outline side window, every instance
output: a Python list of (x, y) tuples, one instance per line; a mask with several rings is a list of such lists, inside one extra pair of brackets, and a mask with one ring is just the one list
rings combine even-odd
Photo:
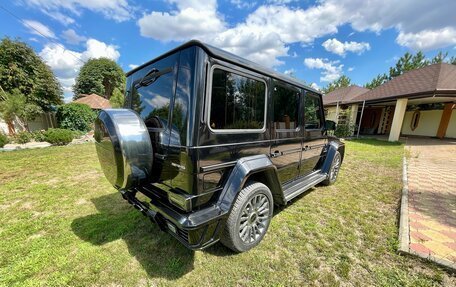
[(317, 95), (310, 92), (307, 92), (305, 96), (304, 116), (305, 126), (306, 129), (320, 129), (321, 127), (322, 118), (322, 114), (320, 102), (320, 98)]
[(300, 94), (299, 90), (290, 87), (285, 84), (281, 85), (279, 82), (275, 82), (273, 93), (274, 111), (274, 128), (277, 130), (294, 130), (299, 127), (298, 116), (299, 118), (299, 112)]
[(229, 129), (262, 129), (264, 126), (265, 114), (266, 86), (264, 82), (250, 78), (231, 72), (216, 68), (213, 72), (212, 79), (212, 86), (210, 110), (210, 125), (212, 129), (220, 130)]
[(132, 109), (138, 112), (148, 127), (164, 127), (168, 126), (170, 107), (174, 92), (174, 83), (177, 65), (178, 55), (175, 54), (152, 64), (144, 68), (138, 75), (132, 87)]

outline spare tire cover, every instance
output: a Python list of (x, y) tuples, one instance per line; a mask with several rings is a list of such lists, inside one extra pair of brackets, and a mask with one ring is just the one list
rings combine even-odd
[(127, 109), (108, 109), (100, 111), (95, 123), (95, 136), (97, 154), (103, 171), (109, 182), (118, 189), (128, 189), (139, 185), (143, 182), (147, 180), (152, 169), (153, 159), (153, 150), (149, 134), (144, 122), (135, 111)]

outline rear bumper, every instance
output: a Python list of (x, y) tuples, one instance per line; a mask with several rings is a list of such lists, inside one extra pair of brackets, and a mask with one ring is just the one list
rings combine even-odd
[(172, 207), (163, 203), (151, 193), (143, 190), (139, 191), (151, 199), (150, 203), (143, 202), (136, 198), (135, 193), (123, 190), (120, 190), (121, 196), (153, 222), (157, 224), (161, 230), (167, 232), (173, 236), (185, 246), (190, 249), (196, 250), (203, 249), (215, 243), (219, 240), (220, 232), (223, 227), (225, 215), (219, 208), (212, 206), (190, 213), (180, 213)]

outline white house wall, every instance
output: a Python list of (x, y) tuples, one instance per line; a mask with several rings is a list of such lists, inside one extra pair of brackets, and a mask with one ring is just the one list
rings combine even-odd
[(0, 133), (8, 134), (8, 127), (6, 123), (1, 119), (0, 120)]
[[(414, 111), (407, 111), (405, 114), (401, 132), (404, 135), (428, 136), (433, 137), (437, 136), (437, 131), (439, 126), (443, 111), (444, 110), (421, 110), (420, 113), (420, 118), (417, 127), (413, 132), (411, 129), (411, 122)], [(453, 113), (452, 117), (454, 124), (453, 128), (456, 129), (456, 120)], [(450, 129), (450, 125), (447, 130), (447, 137)], [(451, 126), (451, 119), (450, 124)]]
[(330, 106), (332, 107), (328, 107), (324, 108), (327, 110), (327, 115), (325, 117), (326, 120), (330, 120), (336, 122), (336, 107), (334, 106)]

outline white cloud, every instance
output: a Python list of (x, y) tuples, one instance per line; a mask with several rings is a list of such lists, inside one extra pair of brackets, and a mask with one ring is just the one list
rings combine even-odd
[(290, 68), (292, 69), (285, 70), (283, 73), (287, 75), (293, 75), (297, 72), (296, 71), (294, 68)]
[(153, 12), (145, 15), (137, 21), (140, 28), (140, 35), (164, 41), (178, 41), (187, 40), (193, 38), (205, 38), (210, 35), (213, 35), (221, 31), (225, 30), (225, 23), (218, 17), (216, 10), (216, 0), (201, 1), (196, 0), (192, 1), (169, 1), (176, 4), (179, 10), (174, 10), (170, 12)]
[(62, 34), (62, 38), (66, 40), (67, 43), (76, 45), (83, 41), (84, 41), (88, 38), (87, 37), (78, 35), (73, 29), (67, 29), (69, 30), (65, 30)]
[(103, 42), (99, 41), (95, 39), (89, 39), (86, 43), (87, 49), (82, 54), (84, 60), (87, 60), (91, 58), (99, 58), (103, 57), (111, 59), (115, 61), (117, 61), (121, 54), (117, 51), (118, 47), (114, 45), (109, 45)]
[[(196, 38), (270, 67), (279, 65), (284, 62), (279, 58), (288, 56), (289, 44), (298, 43), (302, 46), (312, 45), (315, 39), (337, 33), (339, 28), (344, 25), (350, 25), (355, 32), (366, 31), (380, 32), (387, 29), (395, 29), (398, 33), (397, 43), (412, 48), (432, 49), (454, 44), (452, 30), (456, 29), (453, 12), (456, 8), (456, 1), (439, 0), (428, 1), (405, 0), (398, 2), (394, 0), (321, 0), (306, 8), (285, 6), (294, 1), (286, 0), (272, 0), (258, 7), (243, 20), (234, 24), (226, 22), (224, 16), (217, 9), (216, 0), (167, 0), (173, 7), (171, 11), (152, 11), (144, 14), (137, 22), (142, 36), (164, 41), (183, 41)], [(369, 49), (368, 43), (344, 42), (328, 42), (328, 48), (342, 55), (349, 52), (361, 53)], [(425, 41), (429, 41), (433, 44), (425, 45)]]
[(134, 64), (130, 64), (127, 66), (131, 69), (134, 69), (138, 67), (139, 65)]
[(354, 70), (355, 68), (354, 67), (350, 67), (346, 70), (349, 72), (355, 71)]
[(437, 30), (425, 30), (418, 33), (400, 33), (397, 38), (396, 42), (400, 45), (409, 47), (415, 50), (430, 50), (435, 49), (453, 44), (456, 44), (456, 29), (452, 27), (447, 27)]
[(230, 3), (236, 7), (236, 8), (241, 9), (250, 9), (256, 6), (257, 2), (256, 1), (250, 2), (252, 1), (238, 0), (230, 0)]
[(28, 28), (30, 33), (43, 37), (51, 38), (56, 39), (56, 37), (54, 33), (50, 28), (43, 24), (37, 21), (31, 20), (24, 20), (23, 22), (24, 26)]
[(58, 11), (53, 11), (41, 10), (42, 12), (50, 17), (55, 20), (59, 22), (65, 26), (75, 23), (75, 21), (73, 18)]
[(288, 4), (293, 2), (297, 2), (299, 0), (269, 0), (266, 2), (270, 3), (280, 5)]
[(75, 20), (68, 16), (66, 16), (68, 12), (76, 16), (80, 16), (83, 12), (84, 9), (92, 11), (92, 12), (101, 13), (105, 18), (114, 20), (120, 22), (131, 19), (133, 17), (131, 9), (128, 4), (127, 0), (29, 0), (24, 3), (30, 7), (36, 8), (49, 15), (60, 22), (70, 24)]
[(352, 41), (343, 43), (338, 40), (336, 38), (330, 39), (329, 39), (325, 41), (322, 45), (325, 49), (325, 50), (336, 54), (344, 57), (345, 56), (347, 52), (351, 52), (359, 54), (361, 54), (366, 51), (371, 49), (370, 48), (370, 44), (365, 42), (358, 42)]
[(323, 70), (322, 73), (323, 77), (320, 77), (320, 81), (325, 82), (331, 82), (338, 79), (342, 74), (343, 64), (340, 64), (340, 61), (329, 61), (328, 59), (316, 58), (305, 58), (304, 63), (308, 68), (313, 69), (319, 69)]
[(320, 90), (320, 86), (319, 88), (318, 84), (314, 83), (311, 83), (310, 86), (311, 87), (317, 90)]
[(52, 43), (46, 44), (39, 54), (48, 66), (50, 66), (63, 88), (67, 100), (72, 94), (72, 87), (75, 83), (75, 79), (84, 62), (91, 58), (97, 58), (104, 57), (109, 58), (115, 61), (119, 58), (120, 54), (117, 50), (117, 47), (113, 45), (109, 45), (95, 39), (88, 39), (86, 42), (86, 50), (80, 53), (81, 52), (72, 51), (60, 45)]

